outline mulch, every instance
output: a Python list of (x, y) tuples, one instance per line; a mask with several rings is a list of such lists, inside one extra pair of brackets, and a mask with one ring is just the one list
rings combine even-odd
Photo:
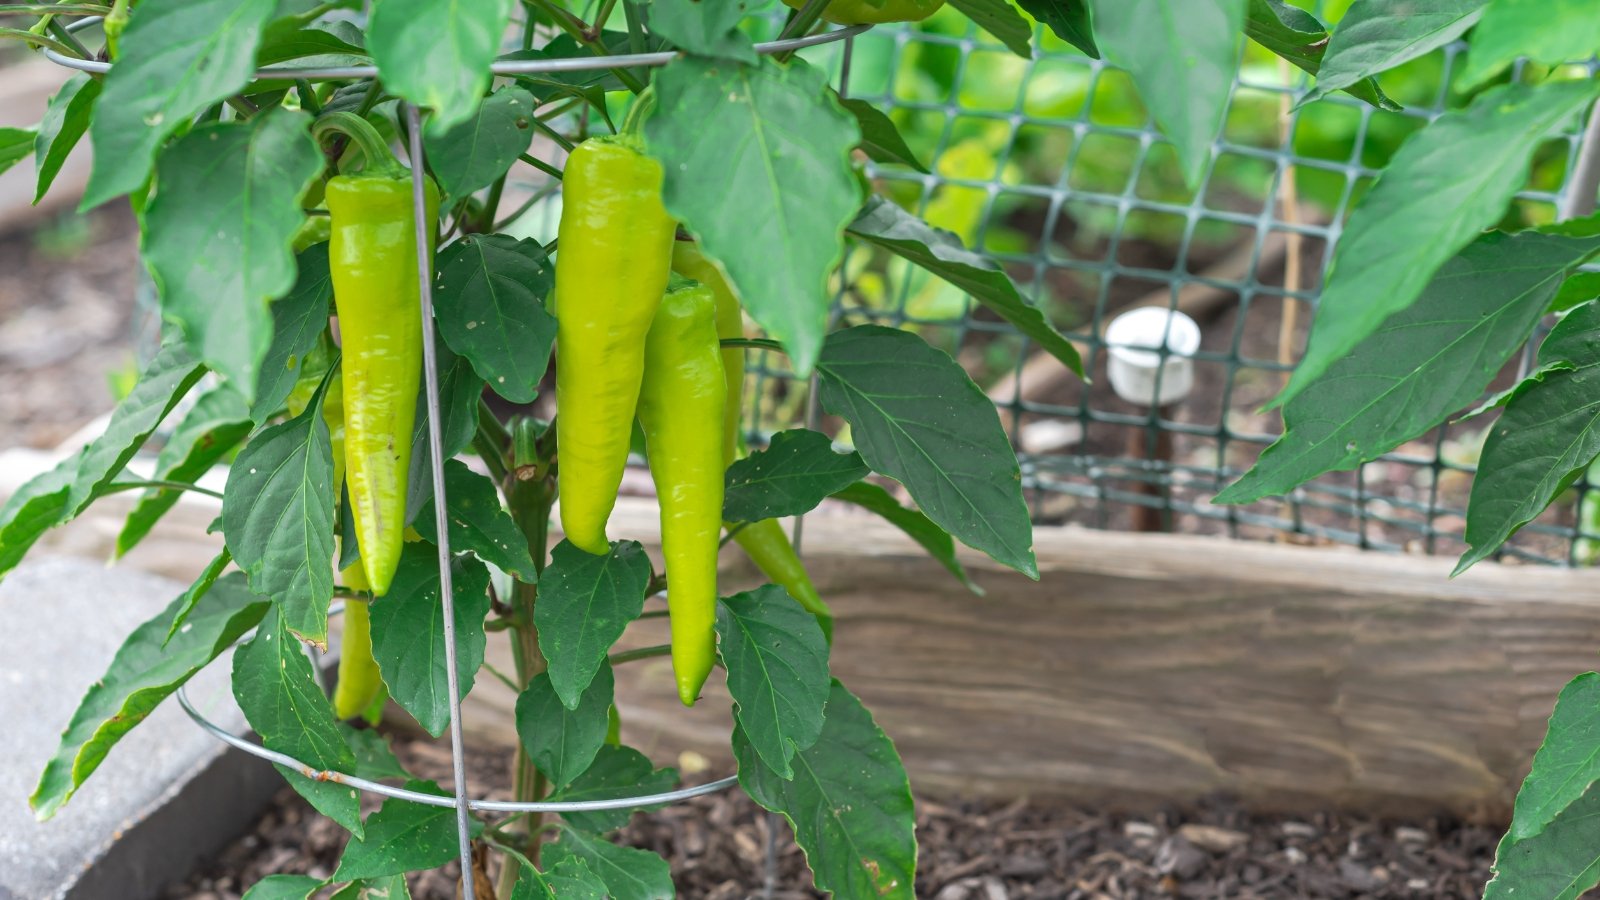
[[(1297, 817), (1251, 814), (1222, 797), (1193, 808), (1138, 814), (1111, 814), (1043, 800), (918, 802), (919, 864), (916, 896), (933, 900), (1127, 900), (1140, 898), (1478, 898), (1487, 879), (1499, 831), (1446, 818), (1401, 822), (1331, 813)], [(635, 818), (620, 834), (621, 842), (655, 851), (671, 861), (679, 896), (691, 900), (737, 900), (765, 896), (785, 900), (825, 896), (811, 889), (803, 854), (778, 822), (777, 874), (771, 895), (765, 895), (768, 815), (736, 789)], [(347, 835), (286, 788), (255, 827), (183, 884), (171, 887), (166, 900), (233, 900), (258, 879), (272, 873), (332, 874)], [(395, 750), (407, 767), (424, 778), (447, 779), (448, 751), (436, 744), (399, 736)], [(468, 751), (475, 786), (490, 796), (505, 796), (510, 786), (506, 761), (500, 754)], [(412, 895), (420, 900), (454, 900), (455, 864), (411, 878)]]

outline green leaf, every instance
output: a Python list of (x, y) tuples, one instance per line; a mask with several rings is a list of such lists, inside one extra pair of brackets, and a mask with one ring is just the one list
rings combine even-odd
[[(656, 769), (647, 757), (633, 748), (607, 744), (599, 748), (591, 765), (570, 785), (552, 795), (552, 799), (573, 802), (643, 796), (671, 791), (678, 781), (677, 771), (669, 767)], [(626, 826), (634, 812), (662, 808), (656, 805), (621, 809), (562, 813), (564, 819), (577, 829), (599, 834)]]
[(355, 760), (353, 774), (371, 780), (394, 778), (404, 781), (412, 778), (394, 755), (387, 738), (379, 731), (369, 728), (356, 728), (341, 721), (339, 729), (346, 743), (352, 750)]
[(496, 234), (465, 237), (440, 254), (438, 282), (435, 295), (439, 331), (451, 349), (468, 359), (479, 376), (499, 395), (515, 403), (531, 403), (537, 396), (539, 383), (547, 371), (557, 323), (544, 306), (544, 299), (554, 286), (554, 267), (537, 241)]
[(923, 174), (929, 174), (929, 170), (916, 157), (890, 118), (868, 102), (858, 99), (838, 98), (843, 107), (854, 116), (861, 134), (860, 148), (873, 162), (903, 165)]
[[(450, 545), (453, 551), (470, 551), (483, 560), (527, 583), (537, 582), (537, 572), (525, 537), (500, 504), (499, 494), (492, 480), (471, 470), (465, 463), (453, 459), (446, 462), (445, 475)], [(436, 515), (432, 498), (416, 517), (415, 529), (428, 542), (437, 542)]]
[[(473, 370), (468, 360), (453, 353), (445, 343), (436, 345), (439, 386), (439, 400), (444, 420), (441, 435), (445, 460), (451, 459), (471, 444), (478, 424), (478, 405), (485, 383)], [(407, 519), (412, 522), (432, 497), (431, 451), (425, 393), (419, 390), (407, 487)]]
[(205, 594), (210, 591), (232, 560), (231, 554), (225, 547), (213, 559), (184, 593), (180, 595), (176, 604), (176, 611), (172, 617), (164, 643), (170, 642), (188, 618)]
[(1499, 72), (1520, 57), (1527, 57), (1538, 62), (1553, 65), (1589, 57), (1600, 47), (1600, 17), (1592, 0), (1490, 0), (1482, 13), (1481, 20), (1472, 35), (1471, 46), (1460, 82), (1463, 87), (1476, 86)]
[[(435, 737), (442, 735), (449, 723), (448, 679), (437, 547), (425, 542), (409, 542), (405, 546), (389, 593), (372, 601), (369, 607), (374, 656), (391, 697)], [(486, 645), (484, 621), (490, 609), (488, 569), (472, 558), (458, 555), (452, 562), (452, 573), (458, 684), (462, 698), (468, 693), (483, 662)]]
[(870, 471), (857, 452), (836, 453), (827, 435), (805, 429), (794, 429), (773, 435), (769, 446), (733, 463), (727, 470), (723, 517), (730, 522), (752, 522), (764, 519), (800, 515), (813, 509), (826, 497), (865, 476)]
[(794, 779), (786, 780), (767, 766), (737, 725), (733, 740), (740, 782), (758, 805), (783, 815), (794, 829), (796, 841), (806, 853), (818, 888), (844, 898), (913, 898), (917, 848), (914, 833), (914, 809), (908, 779), (893, 744), (854, 696), (834, 679), (823, 731), (815, 746), (796, 755)]
[[(1330, 36), (1325, 26), (1313, 15), (1279, 0), (1249, 0), (1244, 33), (1270, 51), (1311, 75), (1318, 75)], [(1383, 94), (1375, 78), (1367, 77), (1345, 88), (1346, 92), (1378, 108), (1397, 110), (1401, 107)]]
[(296, 257), (297, 275), (293, 287), (270, 305), (273, 324), (272, 340), (262, 360), (255, 401), (250, 410), (251, 419), (261, 424), (279, 411), (302, 374), (302, 364), (328, 326), (332, 296), (331, 274), (328, 259), (329, 243), (323, 242), (309, 246)]
[(1539, 834), (1566, 809), (1579, 801), (1591, 785), (1600, 780), (1600, 674), (1589, 672), (1575, 677), (1562, 690), (1550, 718), (1546, 736), (1517, 795), (1513, 818), (1506, 837), (1513, 842), (1522, 841)]
[[(612, 124), (606, 111), (604, 96), (605, 92), (625, 90), (625, 86), (617, 75), (618, 69), (591, 69), (589, 70), (548, 72), (516, 76), (516, 81), (542, 102), (564, 97), (583, 100), (591, 105), (597, 114), (605, 117), (608, 125)], [(591, 58), (596, 54), (587, 46), (579, 44), (571, 35), (561, 33), (540, 48), (515, 51), (500, 57), (505, 60), (541, 60)], [(603, 31), (598, 38), (598, 44), (606, 49), (607, 54), (633, 53), (632, 39), (626, 31)], [(664, 49), (666, 43), (659, 34), (647, 34), (640, 50), (645, 53)]]
[(163, 152), (157, 168), (161, 188), (151, 200), (145, 214), (143, 257), (161, 290), (163, 316), (179, 324), (196, 356), (230, 380), (247, 401), (253, 397), (262, 359), (272, 341), (270, 301), (293, 288), (297, 274), (290, 242), (304, 218), (299, 197), (322, 170), (324, 160), (309, 132), (309, 115), (279, 108), (244, 123), (213, 123), (196, 128)]
[(783, 66), (766, 57), (755, 66), (689, 57), (656, 71), (654, 81), (660, 109), (671, 113), (652, 116), (644, 122), (650, 153), (664, 164), (663, 200), (668, 211), (696, 234), (707, 256), (721, 263), (753, 319), (787, 348), (797, 374), (807, 376), (816, 362), (826, 328), (830, 298), (826, 280), (843, 255), (842, 229), (858, 207), (860, 186), (850, 166), (850, 152), (860, 139), (853, 118), (830, 98), (824, 73), (796, 59)]
[(25, 483), (0, 506), (0, 577), (16, 566), (35, 542), (49, 529), (71, 518), (67, 504), (70, 485), (80, 463), (81, 453), (67, 458), (52, 469), (35, 476)]
[(303, 28), (298, 16), (273, 21), (264, 32), (256, 56), (258, 65), (266, 66), (295, 60), (297, 66), (349, 66), (370, 64), (362, 44), (362, 35), (352, 24), (340, 22), (323, 27)]
[(568, 709), (575, 709), (612, 647), (628, 625), (641, 614), (652, 569), (649, 559), (637, 542), (613, 542), (606, 556), (592, 555), (563, 540), (551, 551), (551, 559), (540, 580), (540, 600), (533, 611), (541, 650), (546, 659), (553, 688)]
[[(299, 642), (287, 631), (280, 612), (275, 608), (262, 622), (254, 638), (235, 653), (233, 661), (233, 693), (248, 722), (268, 749), (286, 754), (318, 770), (349, 772), (354, 767), (355, 757), (342, 738), (332, 706), (318, 684), (311, 663)], [(299, 771), (279, 765), (277, 770), (319, 811), (359, 836), (362, 830), (358, 790), (335, 782), (314, 780)]]
[[(224, 384), (201, 395), (159, 454), (156, 463), (154, 479), (193, 484), (248, 435), (252, 424), (242, 398), (229, 385)], [(183, 491), (170, 488), (155, 488), (145, 492), (129, 515), (117, 537), (113, 553), (118, 559), (131, 550), (178, 501)]]
[(1244, 0), (1149, 0), (1143, 3), (1130, 3), (1125, 0), (1090, 0), (1096, 38), (1108, 61), (1128, 71), (1152, 116), (1176, 149), (1187, 183), (1197, 186), (1223, 121), (1238, 64), (1238, 35), (1244, 24)]
[(254, 884), (243, 896), (242, 900), (307, 900), (314, 893), (325, 885), (325, 881), (307, 875), (281, 874), (267, 876)]
[(871, 468), (902, 483), (929, 518), (960, 540), (1034, 579), (1038, 577), (1032, 547), (1032, 526), (1021, 490), (1020, 469), (994, 406), (954, 360), (912, 333), (870, 324), (831, 333), (819, 363), (821, 406), (850, 423), (856, 447)]
[(205, 370), (191, 358), (179, 342), (167, 340), (141, 375), (131, 392), (113, 411), (105, 431), (83, 450), (67, 498), (66, 507), (72, 517), (81, 513), (122, 470), (157, 426), (200, 378)]
[(1018, 0), (1020, 6), (1036, 19), (1047, 26), (1059, 37), (1092, 58), (1100, 59), (1100, 52), (1092, 32), (1090, 11), (1087, 0)]
[(42, 200), (70, 154), (89, 127), (90, 115), (102, 88), (102, 81), (79, 71), (71, 76), (50, 100), (39, 126), (34, 145), (37, 167), (35, 204)]
[(1597, 397), (1596, 379), (1600, 374), (1600, 304), (1591, 304), (1574, 309), (1548, 334), (1537, 355), (1540, 373), (1516, 388), (1484, 444), (1468, 503), (1465, 539), (1471, 549), (1462, 555), (1454, 574), (1458, 574), (1493, 552), (1508, 538), (1547, 507), (1600, 453), (1600, 401)]
[(55, 753), (46, 766), (29, 801), (39, 820), (49, 819), (90, 776), (121, 737), (146, 718), (159, 704), (260, 621), (269, 607), (266, 599), (250, 593), (241, 574), (226, 576), (200, 600), (183, 629), (163, 647), (170, 622), (185, 600), (181, 597), (133, 631), (118, 650), (105, 674), (89, 688), (63, 733)]
[(877, 514), (900, 529), (920, 545), (975, 595), (981, 596), (985, 593), (970, 577), (957, 557), (953, 538), (923, 513), (903, 506), (885, 488), (862, 480), (832, 495), (837, 499), (852, 503)]
[[(347, 845), (331, 880), (340, 881), (378, 878), (441, 866), (459, 856), (456, 811), (449, 807), (427, 805), (390, 797), (366, 820), (364, 837), (353, 838)], [(432, 782), (411, 781), (405, 787), (410, 790), (449, 796)], [(482, 832), (482, 823), (474, 818), (470, 825), (473, 836)]]
[(1525, 179), (1532, 154), (1549, 133), (1573, 117), (1595, 97), (1597, 84), (1568, 80), (1539, 86), (1509, 85), (1483, 92), (1464, 110), (1446, 112), (1401, 146), (1387, 169), (1350, 215), (1337, 248), (1319, 304), (1307, 351), (1285, 390), (1271, 404), (1276, 407), (1289, 401), (1392, 316), (1412, 304), (1440, 267), (1500, 216)]
[(471, 117), (491, 81), (490, 64), (494, 61), (510, 17), (513, 0), (483, 0), (441, 3), (436, 0), (383, 0), (373, 6), (367, 33), (369, 50), (378, 67), (381, 80), (389, 91), (433, 112), (427, 128), (436, 135)]
[(1306, 103), (1422, 56), (1457, 39), (1476, 23), (1487, 0), (1412, 0), (1404, 5), (1385, 0), (1354, 0), (1329, 40), (1315, 89), (1301, 102)]
[(1325, 472), (1354, 468), (1433, 428), (1480, 396), (1508, 359), (1525, 345), (1528, 334), (1570, 271), (1600, 250), (1600, 237), (1580, 238), (1525, 232), (1512, 236), (1494, 233), (1479, 238), (1444, 265), (1412, 306), (1395, 314), (1284, 407), (1285, 434), (1263, 453), (1253, 468), (1214, 499), (1217, 504), (1242, 503), (1285, 492)]
[(1558, 313), (1566, 311), (1600, 297), (1600, 273), (1592, 272), (1580, 272), (1572, 275), (1563, 283), (1548, 307), (1547, 312)]
[(669, 863), (651, 851), (619, 846), (603, 839), (582, 833), (571, 828), (562, 828), (560, 842), (545, 846), (544, 860), (548, 866), (559, 866), (569, 859), (579, 859), (604, 882), (610, 900), (671, 900), (675, 895)]
[(1084, 376), (1083, 364), (1076, 348), (1051, 325), (1042, 310), (1021, 295), (1014, 284), (999, 266), (983, 254), (967, 249), (956, 235), (930, 225), (882, 196), (872, 196), (846, 230), (853, 236), (885, 249), (930, 272), (970, 295), (1053, 355), (1080, 377)]
[(614, 681), (610, 665), (602, 665), (594, 678), (581, 695), (577, 707), (568, 711), (554, 691), (547, 673), (540, 673), (518, 697), (515, 708), (516, 730), (528, 755), (557, 790), (562, 789), (587, 770), (605, 741), (608, 725), (608, 711), (613, 699)]
[(751, 64), (758, 62), (752, 40), (737, 28), (752, 4), (747, 0), (697, 0), (689, 3), (673, 2), (655, 3), (650, 6), (649, 30), (660, 35), (685, 52), (698, 56), (723, 58)]
[(331, 440), (320, 410), (327, 386), (325, 381), (300, 416), (257, 433), (234, 461), (224, 493), (222, 516), (226, 544), (258, 593), (272, 597), (283, 614), (284, 625), (299, 638), (326, 647), (327, 611), (334, 589), (332, 564), (334, 549), (333, 466)]
[(0, 174), (34, 153), (34, 147), (38, 136), (36, 130), (11, 127), (0, 127)]
[(1032, 27), (1007, 0), (950, 0), (950, 5), (959, 11), (985, 31), (997, 39), (1016, 55), (1025, 59), (1032, 59)]
[(528, 864), (524, 863), (510, 900), (607, 900), (605, 883), (590, 870), (581, 857), (567, 856), (557, 865), (551, 866), (547, 872), (541, 873)]
[(769, 769), (785, 780), (794, 777), (790, 762), (797, 752), (813, 747), (824, 725), (824, 707), (829, 697), (828, 643), (817, 620), (779, 586), (768, 585), (719, 600), (716, 621), (720, 655), (726, 667), (728, 688), (733, 698), (735, 718), (746, 740)]
[(506, 172), (531, 145), (535, 100), (525, 89), (509, 85), (492, 94), (480, 104), (470, 117), (443, 132), (425, 134), (425, 148), (431, 171), (446, 194), (447, 205), (491, 184)]
[(1578, 801), (1567, 807), (1538, 836), (1515, 842), (1508, 833), (1497, 847), (1493, 877), (1485, 887), (1484, 900), (1523, 900), (1528, 897), (1543, 900), (1576, 900), (1600, 882), (1600, 811), (1600, 787), (1591, 786)]
[(400, 874), (378, 878), (358, 880), (350, 883), (329, 898), (329, 900), (407, 900), (411, 897), (405, 876)]
[[(154, 154), (166, 138), (207, 107), (243, 89), (254, 74), (256, 49), (264, 27), (273, 14), (278, 0), (140, 0), (122, 37), (120, 62), (104, 77), (103, 102), (99, 103), (89, 131), (94, 152), (90, 179), (79, 209), (86, 210), (140, 187), (149, 175)], [(190, 263), (205, 259), (212, 264), (226, 264), (226, 260), (204, 256), (198, 247), (191, 247)], [(209, 166), (173, 170), (191, 179)], [(303, 185), (284, 185), (284, 190), (296, 190)], [(166, 190), (169, 178), (160, 179)]]

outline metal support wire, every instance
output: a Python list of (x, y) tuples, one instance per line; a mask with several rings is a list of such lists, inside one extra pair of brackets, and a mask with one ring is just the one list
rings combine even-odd
[(1600, 101), (1591, 108), (1587, 125), (1582, 137), (1576, 162), (1569, 176), (1564, 195), (1561, 202), (1560, 215), (1562, 219), (1580, 218), (1591, 214), (1596, 210), (1597, 194), (1600, 190)]

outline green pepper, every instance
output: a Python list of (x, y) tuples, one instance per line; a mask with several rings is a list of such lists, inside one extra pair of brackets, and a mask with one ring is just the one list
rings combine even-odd
[[(372, 706), (383, 685), (372, 648), (368, 601), (349, 597), (345, 602), (340, 650), (333, 701), (335, 712), (341, 720), (363, 715)], [(346, 588), (365, 592), (368, 588), (361, 565), (351, 565), (341, 575)]]
[(680, 700), (692, 707), (714, 664), (718, 557), (725, 474), (723, 439), (721, 424), (727, 396), (716, 328), (716, 299), (710, 287), (680, 279), (662, 299), (645, 341), (644, 378), (637, 412), (646, 440), (646, 451), (661, 510), (661, 538), (666, 571), (672, 659)]
[[(916, 22), (927, 18), (944, 5), (945, 0), (832, 0), (821, 15), (824, 20), (838, 25), (880, 24), (902, 22)], [(784, 0), (785, 4), (794, 9), (802, 9), (807, 0)]]
[[(334, 113), (325, 118), (357, 140), (366, 153), (366, 167), (361, 173), (331, 177), (324, 190), (331, 228), (329, 259), (343, 349), (346, 474), (362, 564), (375, 597), (387, 593), (400, 556), (406, 519), (406, 490), (416, 406), (421, 379), (421, 318), (411, 173), (399, 166), (367, 123), (348, 114)], [(438, 192), (430, 179), (425, 179), (425, 203), (430, 226), (437, 214)]]
[(804, 608), (816, 617), (827, 640), (831, 644), (833, 628), (833, 616), (827, 603), (821, 598), (781, 524), (774, 518), (746, 524), (733, 532), (733, 538), (750, 559), (770, 581), (782, 587)]
[(554, 296), (557, 321), (557, 435), (559, 508), (563, 532), (571, 543), (593, 555), (608, 552), (606, 527), (625, 468), (645, 364), (645, 338), (667, 286), (675, 227), (661, 202), (662, 168), (642, 152), (637, 138), (621, 135), (587, 140), (572, 152), (565, 168)]

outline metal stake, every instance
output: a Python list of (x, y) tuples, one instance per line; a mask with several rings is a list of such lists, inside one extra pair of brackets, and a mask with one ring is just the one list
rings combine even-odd
[(1583, 217), (1591, 214), (1596, 210), (1597, 193), (1600, 189), (1600, 101), (1592, 109), (1579, 148), (1579, 153), (1569, 180), (1566, 193), (1561, 203), (1560, 218), (1564, 220)]

